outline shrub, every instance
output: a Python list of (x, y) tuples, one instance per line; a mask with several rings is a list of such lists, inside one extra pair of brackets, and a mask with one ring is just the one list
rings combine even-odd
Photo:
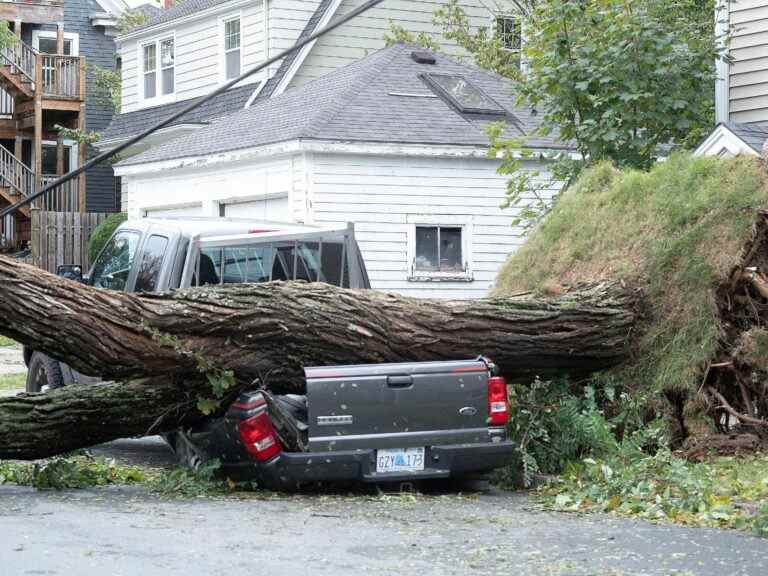
[(110, 216), (94, 230), (89, 240), (88, 247), (89, 260), (93, 263), (99, 254), (118, 227), (127, 220), (127, 214), (121, 212)]

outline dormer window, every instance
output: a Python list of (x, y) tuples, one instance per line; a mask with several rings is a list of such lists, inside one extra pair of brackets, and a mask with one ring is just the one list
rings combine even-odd
[(166, 100), (174, 95), (175, 91), (175, 49), (174, 38), (170, 37), (143, 44), (141, 48), (143, 79), (143, 100), (161, 99)]
[(230, 80), (236, 78), (241, 74), (241, 21), (239, 16), (223, 21), (224, 59), (224, 80)]

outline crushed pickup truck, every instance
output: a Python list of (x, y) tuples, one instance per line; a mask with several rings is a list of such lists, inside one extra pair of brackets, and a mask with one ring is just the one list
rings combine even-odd
[(487, 358), (473, 360), (317, 367), (305, 369), (307, 395), (273, 396), (264, 390), (244, 393), (229, 409), (224, 417), (209, 420), (195, 429), (177, 432), (170, 441), (184, 462), (193, 467), (214, 459), (220, 460), (225, 475), (236, 480), (255, 480), (272, 488), (289, 488), (309, 482), (347, 480), (371, 482), (410, 482), (423, 479), (458, 478), (484, 473), (510, 463), (517, 447), (505, 436), (509, 409), (506, 380), (495, 375), (495, 367)]
[[(305, 368), (306, 395), (274, 395), (263, 389), (244, 394), (221, 417), (206, 419), (201, 425), (167, 434), (166, 439), (183, 463), (193, 468), (217, 458), (224, 473), (235, 480), (254, 480), (265, 486), (284, 488), (325, 480), (359, 480), (371, 482), (407, 482), (423, 479), (457, 477), (483, 473), (507, 464), (515, 454), (515, 446), (505, 438), (509, 412), (506, 383), (489, 359), (479, 358), (473, 360), (319, 367)], [(319, 228), (289, 224), (222, 219), (147, 219), (123, 223), (108, 242), (86, 277), (76, 267), (64, 266), (59, 273), (99, 288), (137, 292), (155, 292), (206, 285), (294, 280), (327, 283), (346, 288), (370, 288), (366, 269), (354, 236), (354, 227)], [(101, 380), (85, 376), (36, 350), (24, 349), (29, 369), (27, 392), (36, 393), (71, 384), (96, 384)]]

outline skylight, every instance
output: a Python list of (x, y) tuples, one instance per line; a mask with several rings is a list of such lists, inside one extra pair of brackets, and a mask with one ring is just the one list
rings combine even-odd
[(448, 100), (450, 104), (463, 113), (472, 114), (506, 115), (507, 111), (479, 88), (460, 75), (425, 74), (424, 78), (437, 94)]

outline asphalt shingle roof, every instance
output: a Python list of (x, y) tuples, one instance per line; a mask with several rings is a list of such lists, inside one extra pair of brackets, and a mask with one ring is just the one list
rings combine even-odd
[[(435, 95), (420, 76), (425, 73), (461, 75), (480, 88), (508, 111), (507, 133), (511, 138), (528, 134), (540, 124), (530, 110), (516, 107), (512, 82), (495, 74), (453, 60), (438, 53), (435, 65), (419, 64), (410, 55), (418, 47), (396, 44), (302, 86), (266, 100), (258, 100), (249, 108), (235, 113), (195, 132), (178, 138), (123, 161), (120, 165), (132, 165), (179, 158), (203, 156), (297, 139), (485, 147), (489, 144), (485, 130), (489, 123), (499, 119), (461, 113)], [(532, 148), (570, 148), (553, 138), (538, 137), (525, 142)]]
[(185, 0), (166, 10), (161, 10), (157, 13), (151, 13), (145, 12), (148, 17), (145, 23), (133, 29), (131, 32), (137, 31), (193, 14), (200, 11), (208, 9), (223, 3), (229, 2), (232, 0)]
[(768, 125), (764, 124), (745, 124), (730, 122), (725, 125), (730, 130), (759, 154), (762, 154), (763, 145), (768, 139)]
[[(109, 125), (101, 134), (101, 141), (122, 140), (134, 136), (167, 118), (192, 103), (192, 99), (139, 110), (114, 116), (112, 121)], [(171, 124), (171, 126), (185, 124), (203, 124), (208, 123), (215, 119), (224, 117), (242, 109), (256, 88), (258, 84), (251, 84), (246, 86), (236, 87), (231, 89), (184, 116), (179, 120)]]

